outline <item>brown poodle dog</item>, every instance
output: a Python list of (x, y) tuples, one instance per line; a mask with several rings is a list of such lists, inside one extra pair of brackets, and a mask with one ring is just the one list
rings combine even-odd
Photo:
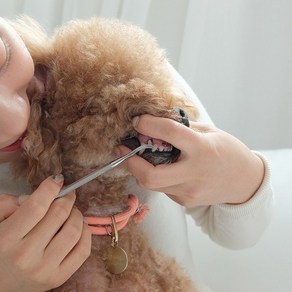
[[(114, 159), (113, 148), (122, 142), (133, 148), (141, 142), (151, 143), (152, 139), (136, 133), (133, 129), (131, 121), (133, 117), (144, 113), (179, 120), (184, 119), (173, 109), (178, 107), (184, 110), (192, 120), (196, 117), (195, 111), (186, 101), (184, 94), (174, 86), (167, 63), (164, 51), (158, 47), (152, 36), (137, 27), (114, 20), (92, 19), (85, 21), (73, 21), (58, 29), (50, 40), (35, 22), (28, 18), (21, 18), (13, 24), (25, 42), (35, 62), (35, 77), (28, 89), (31, 105), (31, 117), (22, 147), (22, 161), (16, 165), (16, 169), (35, 187), (50, 174), (62, 173), (65, 178), (65, 184), (69, 184)], [(123, 228), (119, 228), (117, 218), (128, 210), (130, 201), (136, 197), (127, 195), (126, 187), (130, 174), (120, 166), (77, 190), (76, 205), (85, 216), (107, 218), (110, 222), (91, 227), (104, 230), (105, 235), (93, 235), (92, 254), (79, 270), (56, 291), (180, 291), (196, 291), (191, 281), (183, 272), (174, 259), (163, 256), (152, 250), (135, 219), (143, 211), (137, 209)], [(145, 152), (145, 157), (153, 163), (165, 163), (176, 160), (179, 151), (163, 141), (155, 140), (159, 150)]]

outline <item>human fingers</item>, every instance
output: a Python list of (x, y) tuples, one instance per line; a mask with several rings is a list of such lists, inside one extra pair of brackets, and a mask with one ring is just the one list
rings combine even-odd
[(80, 239), (70, 252), (65, 258), (62, 262), (59, 267), (59, 271), (56, 276), (56, 280), (57, 284), (56, 286), (59, 286), (65, 282), (73, 273), (79, 269), (79, 268), (85, 261), (89, 256), (91, 252), (92, 234), (87, 224), (85, 222), (83, 225), (82, 233)]
[(173, 145), (179, 149), (188, 149), (189, 142), (190, 140), (190, 136), (193, 135), (193, 139), (197, 138), (195, 134), (191, 129), (180, 123), (171, 119), (153, 116), (145, 114), (145, 115), (138, 116), (133, 119), (133, 125), (135, 129), (140, 133), (144, 135), (163, 140)]
[[(184, 183), (191, 174), (187, 165), (191, 162), (182, 155), (178, 161), (172, 164), (163, 164), (154, 166), (141, 157), (135, 155), (124, 162), (123, 164), (133, 175), (136, 179), (139, 186), (148, 189), (157, 190), (164, 187), (167, 187)], [(123, 155), (129, 153), (130, 149), (124, 146), (118, 146), (119, 155)]]
[(7, 218), (13, 213), (14, 213), (19, 206), (18, 203), (17, 197), (13, 196), (14, 195), (1, 194), (0, 197), (0, 222), (1, 222)]
[(188, 127), (178, 122), (171, 119), (153, 116), (146, 114), (145, 115), (137, 116), (133, 119), (133, 126), (138, 132), (151, 137), (161, 139), (172, 144), (180, 149), (184, 149), (189, 143), (191, 135), (193, 139), (201, 139), (201, 133), (215, 131), (218, 129), (213, 125), (209, 124), (200, 122), (189, 121), (190, 126)]
[(77, 195), (73, 192), (59, 199), (54, 201), (49, 208), (47, 213), (31, 231), (26, 235), (25, 239), (26, 245), (30, 245), (36, 250), (38, 246), (39, 251), (43, 251), (68, 218), (69, 217)]
[[(52, 202), (56, 196), (59, 192), (63, 182), (63, 179), (60, 175), (55, 177), (50, 177), (43, 181), (40, 185), (32, 194), (28, 199), (24, 201), (20, 207), (8, 218), (4, 222), (3, 228), (6, 228), (7, 232), (7, 236), (11, 236), (10, 239), (20, 239), (30, 232), (46, 214)], [(7, 228), (5, 227), (10, 226)]]
[(65, 258), (79, 241), (81, 237), (84, 223), (82, 214), (78, 209), (74, 207), (71, 212), (70, 215), (59, 231), (51, 241), (47, 247), (45, 251), (45, 259), (50, 262), (53, 268), (58, 267)]
[(215, 126), (215, 125), (207, 123), (193, 121), (189, 121), (190, 124), (189, 128), (193, 130), (198, 133), (205, 133), (216, 132), (220, 130)]
[(178, 204), (186, 208), (190, 208), (201, 205), (200, 204), (200, 203), (196, 201), (193, 197), (186, 196), (184, 195), (180, 196), (168, 194), (166, 193), (167, 196), (172, 200)]
[(201, 205), (206, 204), (206, 199), (202, 194), (199, 188), (200, 184), (192, 182), (191, 184), (187, 183), (185, 183), (168, 187), (158, 189), (156, 190), (165, 194), (171, 199), (175, 202), (187, 208), (188, 208)]

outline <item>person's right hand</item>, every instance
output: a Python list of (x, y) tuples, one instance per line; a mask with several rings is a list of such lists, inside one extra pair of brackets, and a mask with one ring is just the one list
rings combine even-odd
[[(211, 125), (190, 121), (190, 127), (186, 127), (182, 124), (170, 119), (148, 115), (143, 115), (133, 120), (133, 125), (136, 131), (146, 136), (160, 139), (173, 145), (181, 151), (179, 158), (175, 163), (167, 164), (162, 164), (154, 166), (144, 159), (137, 155), (134, 156), (124, 162), (124, 166), (135, 176), (137, 184), (146, 189), (162, 192), (168, 195), (171, 199), (185, 207), (190, 208), (197, 206), (205, 206), (223, 204), (242, 204), (248, 201), (257, 191), (263, 180), (265, 172), (264, 164), (261, 158), (250, 150), (247, 146), (235, 137)], [(130, 152), (127, 147), (120, 145), (115, 150), (117, 156), (119, 157)]]
[(0, 291), (20, 291), (24, 292), (43, 291), (57, 287), (64, 283), (82, 264), (86, 260), (90, 253), (91, 247), (91, 233), (88, 227), (83, 221), (83, 217), (80, 211), (73, 206), (76, 197), (74, 192), (60, 199), (54, 200), (62, 185), (63, 181), (58, 176), (54, 179), (51, 177), (43, 181), (33, 194), (17, 206), (17, 198), (7, 195), (0, 195)]

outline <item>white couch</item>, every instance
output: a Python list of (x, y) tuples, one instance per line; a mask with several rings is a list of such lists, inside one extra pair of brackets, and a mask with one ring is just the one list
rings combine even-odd
[(238, 251), (228, 250), (219, 246), (212, 242), (206, 235), (201, 232), (199, 228), (194, 229), (193, 222), (189, 222), (190, 239), (194, 248), (193, 252), (200, 275), (214, 292), (292, 292), (292, 149), (280, 149), (278, 150), (260, 151), (269, 159), (272, 170), (272, 181), (275, 197), (274, 215), (270, 225), (257, 245), (249, 249)]

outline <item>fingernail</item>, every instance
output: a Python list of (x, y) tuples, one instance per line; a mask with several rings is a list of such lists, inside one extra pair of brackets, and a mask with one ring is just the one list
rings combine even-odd
[(60, 185), (62, 184), (64, 180), (64, 176), (61, 174), (56, 174), (58, 175), (53, 175), (52, 177), (53, 181)]
[(137, 116), (132, 119), (132, 124), (134, 128), (137, 127), (139, 120), (139, 116)]
[(23, 204), (23, 202), (27, 200), (29, 196), (30, 195), (23, 194), (19, 196), (18, 197), (18, 204), (19, 206)]

